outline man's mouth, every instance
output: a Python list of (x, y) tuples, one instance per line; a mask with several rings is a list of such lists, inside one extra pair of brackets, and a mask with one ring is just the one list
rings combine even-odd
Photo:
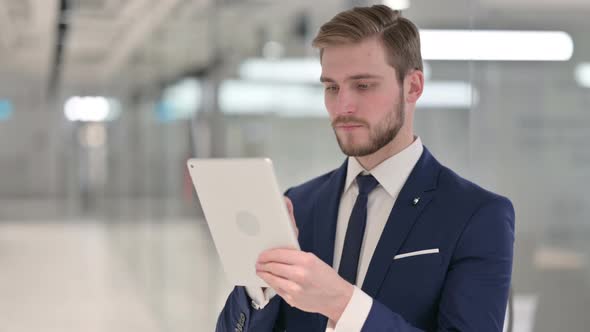
[(341, 123), (335, 125), (335, 128), (345, 130), (351, 130), (363, 127), (363, 125), (358, 123)]

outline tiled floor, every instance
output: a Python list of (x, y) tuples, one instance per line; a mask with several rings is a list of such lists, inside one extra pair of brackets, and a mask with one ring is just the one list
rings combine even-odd
[[(196, 226), (181, 223), (154, 228), (146, 225), (108, 226), (98, 223), (62, 224), (50, 223), (26, 224), (0, 223), (0, 331), (21, 332), (37, 331), (58, 332), (81, 331), (89, 332), (108, 331), (115, 332), (144, 331), (212, 331), (215, 313), (221, 304), (221, 300), (213, 301), (214, 293), (227, 293), (226, 289), (218, 291), (207, 282), (211, 274), (213, 263), (207, 264), (198, 258), (203, 253), (192, 248), (199, 245)], [(139, 253), (142, 260), (133, 262), (129, 261)]]
[[(105, 224), (98, 222), (81, 221), (76, 223), (0, 223), (0, 331), (21, 332), (37, 331), (52, 332), (119, 332), (140, 331), (144, 332), (169, 331), (180, 332), (213, 331), (215, 319), (231, 287), (225, 281), (205, 224), (184, 221), (161, 223), (140, 222), (117, 224)], [(517, 294), (515, 301), (515, 332), (532, 332), (538, 297), (533, 294)]]
[(80, 225), (71, 224), (63, 225), (45, 223), (24, 225), (2, 224), (0, 232), (0, 265), (2, 269), (0, 276), (0, 331), (129, 331), (133, 330), (150, 331), (159, 331), (158, 325), (120, 259), (110, 251), (106, 241), (104, 229), (100, 226), (88, 224)]

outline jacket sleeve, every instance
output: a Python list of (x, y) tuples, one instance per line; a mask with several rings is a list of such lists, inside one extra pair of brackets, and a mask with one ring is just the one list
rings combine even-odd
[(229, 295), (225, 305), (218, 318), (215, 332), (246, 332), (250, 331), (254, 332), (272, 332), (279, 314), (280, 302), (283, 300), (278, 296), (274, 296), (264, 308), (259, 310), (253, 308), (250, 303), (251, 301), (246, 292), (244, 287), (238, 286)]
[[(472, 216), (464, 228), (456, 246), (441, 294), (437, 326), (437, 331), (463, 331), (496, 332), (502, 331), (506, 308), (508, 300), (512, 269), (514, 236), (514, 210), (510, 201), (503, 197), (498, 197), (483, 204)], [(421, 331), (374, 299), (370, 312), (361, 331), (390, 332)]]

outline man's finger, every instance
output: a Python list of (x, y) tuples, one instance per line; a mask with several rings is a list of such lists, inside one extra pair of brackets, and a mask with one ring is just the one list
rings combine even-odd
[(293, 215), (293, 205), (291, 199), (286, 196), (284, 196), (284, 198), (288, 211), (290, 215)]
[(272, 263), (257, 264), (256, 268), (257, 272), (268, 272), (276, 276), (298, 283), (300, 283), (302, 278), (302, 273), (300, 273), (301, 269), (294, 265), (290, 265), (274, 262), (270, 262)]
[(277, 248), (275, 249), (271, 249), (264, 251), (259, 255), (257, 263), (265, 263), (274, 262), (292, 265), (304, 265), (309, 258), (307, 253), (302, 251), (291, 249)]
[(294, 210), (292, 202), (288, 197), (284, 196), (284, 197), (288, 211), (290, 218), (296, 232), (296, 236), (298, 237), (298, 230), (295, 219), (294, 214)]
[(272, 273), (261, 271), (257, 271), (257, 275), (262, 279), (282, 297), (287, 301), (291, 299), (291, 297), (288, 292), (288, 290), (293, 288), (293, 282), (282, 278), (272, 274)]

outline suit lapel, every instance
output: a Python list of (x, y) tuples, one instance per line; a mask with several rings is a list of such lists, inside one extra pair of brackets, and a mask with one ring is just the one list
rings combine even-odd
[[(425, 147), (423, 153), (416, 165), (410, 174), (399, 195), (390, 214), (371, 260), (362, 288), (369, 296), (375, 298), (384, 280), (385, 275), (394, 257), (398, 252), (408, 234), (411, 230), (416, 220), (429, 203), (433, 197), (440, 166)], [(419, 197), (419, 202), (414, 205), (414, 199)]]
[(318, 199), (315, 204), (313, 213), (314, 217), (313, 224), (314, 222), (314, 253), (327, 264), (332, 266), (333, 261), (335, 236), (340, 199), (346, 178), (347, 168), (347, 160), (331, 176), (327, 182), (319, 189)]

